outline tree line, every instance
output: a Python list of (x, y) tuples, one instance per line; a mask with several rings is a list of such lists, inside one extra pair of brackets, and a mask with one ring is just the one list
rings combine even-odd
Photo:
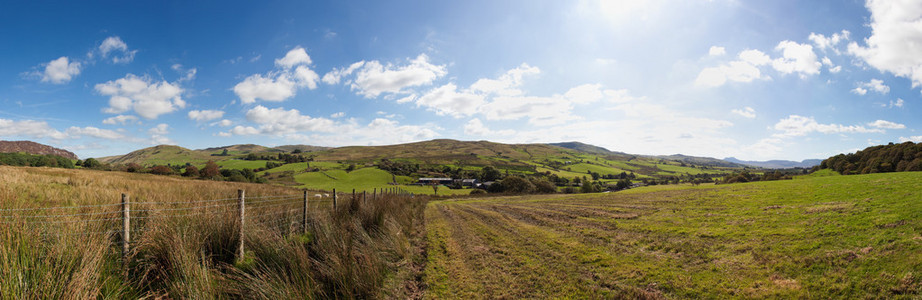
[(814, 167), (814, 171), (821, 169), (831, 169), (843, 175), (856, 174), (863, 174), (893, 172), (916, 171), (922, 171), (922, 143), (905, 142), (898, 144), (890, 143), (886, 145), (873, 146), (850, 154), (840, 154), (826, 159), (818, 166)]

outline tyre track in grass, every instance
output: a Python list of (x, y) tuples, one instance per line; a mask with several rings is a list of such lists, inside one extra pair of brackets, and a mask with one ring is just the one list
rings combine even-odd
[[(602, 250), (585, 246), (582, 242), (553, 231), (548, 227), (538, 226), (528, 223), (481, 205), (457, 204), (433, 204), (427, 217), (436, 217), (442, 220), (430, 219), (430, 243), (455, 249), (446, 253), (445, 261), (440, 261), (430, 253), (430, 271), (444, 271), (454, 268), (455, 272), (441, 272), (442, 278), (431, 277), (429, 296), (437, 298), (453, 297), (466, 298), (471, 296), (491, 298), (536, 298), (559, 297), (594, 298), (661, 298), (655, 290), (645, 290), (618, 282), (605, 271), (598, 268), (595, 264), (614, 261)], [(434, 233), (432, 224), (443, 226), (440, 233)], [(468, 270), (472, 273), (458, 274), (458, 269)]]

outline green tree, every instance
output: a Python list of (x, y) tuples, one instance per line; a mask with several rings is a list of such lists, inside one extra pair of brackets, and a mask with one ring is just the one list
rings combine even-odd
[(205, 168), (202, 169), (200, 175), (204, 178), (208, 179), (212, 179), (219, 175), (220, 173), (218, 165), (213, 161), (209, 160), (206, 164)]
[(95, 169), (101, 168), (102, 164), (97, 160), (93, 158), (87, 158), (83, 163), (84, 168)]
[(502, 176), (501, 172), (492, 166), (485, 166), (481, 171), (480, 175), (482, 181), (494, 181), (500, 179)]

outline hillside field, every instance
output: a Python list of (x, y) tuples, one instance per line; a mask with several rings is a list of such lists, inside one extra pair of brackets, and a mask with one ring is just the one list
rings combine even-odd
[(922, 286), (922, 172), (844, 176), (806, 176), (791, 180), (726, 185), (688, 186), (656, 186), (606, 194), (554, 195), (435, 201), (426, 206), (428, 261), (426, 269), (427, 296), (431, 298), (640, 298), (919, 298)]

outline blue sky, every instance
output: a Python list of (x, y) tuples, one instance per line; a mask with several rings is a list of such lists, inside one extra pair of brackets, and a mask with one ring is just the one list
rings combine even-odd
[(887, 142), (922, 141), (920, 106), (922, 75), (922, 30), (913, 23), (922, 22), (922, 1), (584, 1), (416, 1), (359, 2), (267, 1), (263, 3), (224, 1), (77, 2), (51, 3), (24, 1), (2, 3), (0, 20), (0, 139), (37, 141), (71, 150), (83, 158), (121, 154), (158, 144), (174, 144), (193, 149), (245, 143), (268, 145), (303, 144), (329, 146), (392, 144), (441, 138), (518, 143), (580, 141), (634, 154), (681, 154), (756, 160), (822, 158)]

